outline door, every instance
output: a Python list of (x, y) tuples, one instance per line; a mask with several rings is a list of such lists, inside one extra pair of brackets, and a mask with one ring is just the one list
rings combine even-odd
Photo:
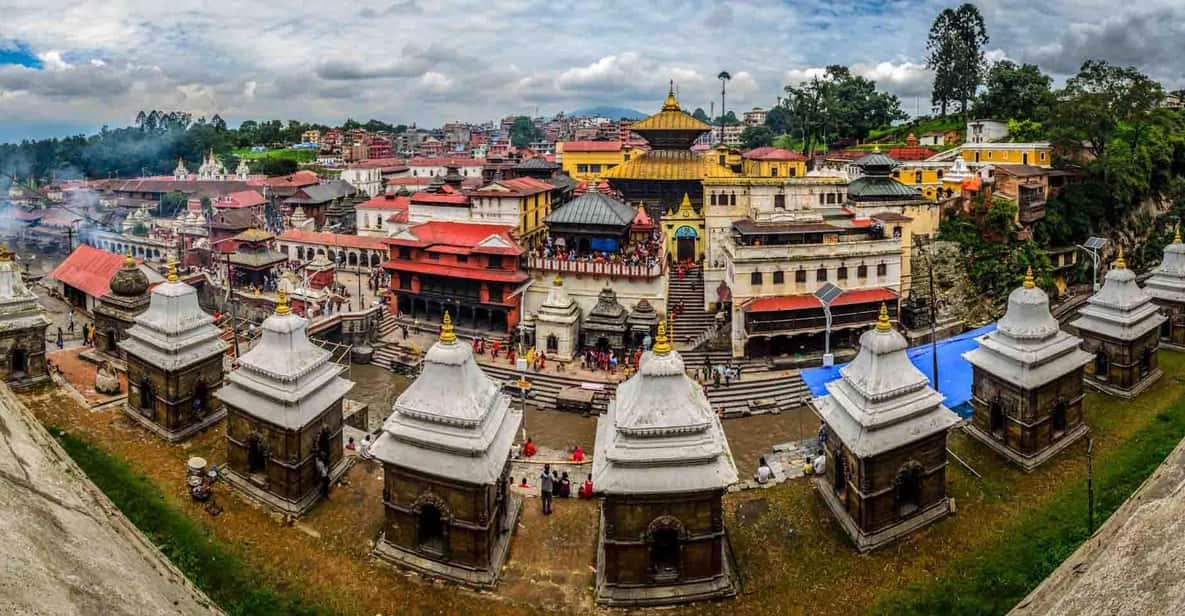
[(676, 256), (679, 261), (694, 261), (695, 257), (695, 238), (677, 238)]

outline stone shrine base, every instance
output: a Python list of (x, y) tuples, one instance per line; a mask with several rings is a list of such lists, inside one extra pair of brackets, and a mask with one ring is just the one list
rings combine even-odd
[(1026, 456), (1010, 448), (969, 422), (964, 428), (967, 434), (1005, 458), (1021, 467), (1026, 472), (1030, 472), (1056, 455), (1061, 451), (1085, 436), (1089, 433), (1089, 428), (1084, 424), (1080, 424), (1073, 430), (1063, 435), (1061, 439), (1045, 449), (1032, 456)]
[(1163, 376), (1163, 371), (1158, 367), (1130, 388), (1126, 389), (1116, 387), (1104, 381), (1097, 381), (1089, 377), (1084, 377), (1084, 383), (1088, 386), (1093, 388), (1105, 394), (1128, 400), (1136, 398), (1158, 380)]
[(877, 549), (944, 517), (951, 512), (949, 498), (944, 498), (938, 503), (896, 524), (872, 533), (867, 533), (861, 530), (834, 493), (826, 477), (818, 477), (814, 479), (816, 491), (820, 494), (833, 515), (853, 541), (857, 550), (862, 553)]
[[(299, 500), (293, 501), (274, 494), (255, 482), (249, 477), (242, 475), (227, 465), (222, 468), (221, 476), (241, 494), (285, 514), (295, 517), (300, 517), (309, 511), (321, 498), (320, 486), (306, 494)], [(343, 477), (356, 460), (355, 456), (343, 456), (339, 463), (330, 470), (330, 477), (331, 483), (336, 483)]]
[(648, 586), (621, 586), (610, 584), (604, 578), (605, 563), (604, 538), (605, 521), (602, 513), (598, 529), (595, 598), (597, 604), (612, 607), (646, 607), (671, 605), (702, 601), (727, 599), (737, 596), (739, 588), (735, 564), (732, 559), (729, 541), (726, 532), (721, 549), (722, 573), (708, 580)]
[(126, 415), (167, 442), (174, 443), (185, 439), (194, 434), (203, 430), (224, 419), (227, 413), (225, 407), (221, 407), (201, 421), (176, 431), (168, 430), (144, 417), (137, 411), (130, 408), (125, 404), (121, 407)]
[(488, 569), (480, 570), (431, 559), (399, 546), (393, 545), (385, 540), (385, 532), (380, 535), (373, 553), (378, 558), (400, 567), (409, 569), (428, 577), (440, 578), (479, 590), (492, 590), (496, 585), (500, 574), (509, 554), (510, 542), (522, 511), (523, 501), (518, 495), (510, 494), (507, 500), (507, 509), (504, 523), (508, 530), (499, 534), (491, 555), (491, 561)]

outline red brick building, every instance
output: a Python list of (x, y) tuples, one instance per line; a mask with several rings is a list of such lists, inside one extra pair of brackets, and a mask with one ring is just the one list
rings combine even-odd
[(520, 317), (520, 295), (529, 278), (522, 265), (523, 250), (513, 238), (511, 226), (439, 221), (433, 221), (411, 227), (385, 241), (390, 247), (390, 259), (382, 266), (389, 274), (398, 309), (416, 319), (439, 322), (445, 309), (451, 313), (457, 326), (512, 331)]

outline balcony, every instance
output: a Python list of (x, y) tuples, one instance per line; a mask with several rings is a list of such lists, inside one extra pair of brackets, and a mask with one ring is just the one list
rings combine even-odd
[(528, 256), (527, 265), (529, 271), (535, 271), (556, 272), (564, 274), (586, 275), (598, 277), (606, 276), (612, 278), (655, 278), (663, 275), (665, 271), (665, 259), (660, 255), (654, 265), (629, 265), (621, 263), (601, 262), (578, 260), (573, 261), (560, 259)]

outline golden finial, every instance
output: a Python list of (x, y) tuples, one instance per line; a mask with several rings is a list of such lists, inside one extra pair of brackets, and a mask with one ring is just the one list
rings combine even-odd
[(0, 262), (12, 262), (12, 254), (9, 250), (7, 243), (2, 243), (4, 244), (0, 244)]
[(456, 337), (449, 312), (445, 310), (443, 317), (443, 321), (439, 341), (446, 344), (450, 344), (455, 343)]
[(131, 247), (129, 247), (126, 252), (125, 257), (123, 263), (125, 267), (135, 267), (135, 261), (132, 255)]
[(680, 212), (686, 212), (692, 210), (692, 206), (689, 194), (685, 192), (680, 207)]
[(1023, 284), (1023, 288), (1035, 288), (1035, 281), (1033, 275), (1032, 267), (1029, 266), (1026, 273)]
[(1180, 228), (1180, 224), (1178, 223), (1175, 229), (1175, 234), (1174, 238), (1173, 243), (1178, 244), (1182, 244), (1182, 237)]
[(670, 82), (668, 95), (662, 109), (664, 111), (679, 111), (680, 109), (674, 92), (673, 79)]
[(279, 288), (278, 293), (275, 314), (283, 316), (289, 314), (290, 310), (288, 302), (287, 293), (283, 288)]
[(553, 281), (553, 285), (556, 286), (562, 286), (563, 282), (562, 276), (558, 273), (554, 277)]
[(887, 308), (887, 304), (883, 303), (882, 304), (876, 326), (876, 330), (882, 332), (887, 332), (892, 329), (888, 311)]
[(671, 346), (669, 343), (667, 336), (666, 320), (660, 320), (658, 324), (657, 334), (652, 349), (655, 354), (660, 355), (665, 355), (671, 353)]
[(1124, 251), (1122, 245), (1119, 245), (1116, 259), (1114, 263), (1113, 269), (1126, 269), (1126, 262), (1124, 256)]
[(175, 260), (171, 256), (168, 261), (167, 280), (169, 282), (177, 282), (178, 278)]

